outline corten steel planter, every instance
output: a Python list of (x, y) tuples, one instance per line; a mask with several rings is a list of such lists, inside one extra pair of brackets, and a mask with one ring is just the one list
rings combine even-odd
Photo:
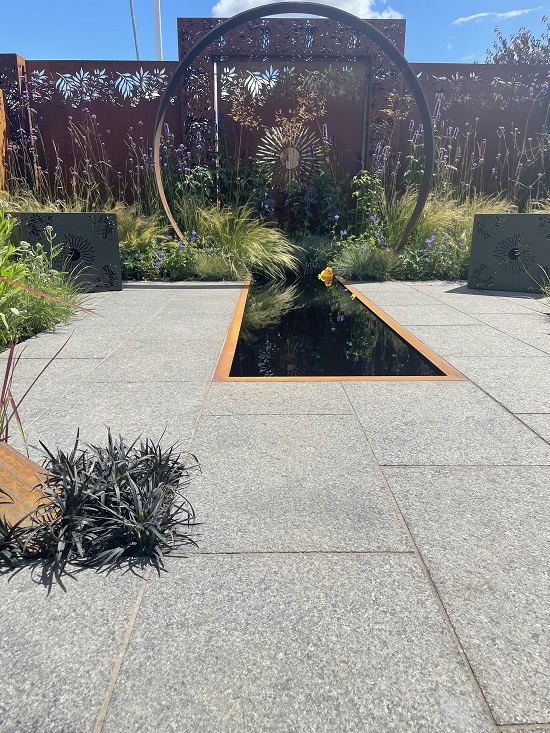
[(468, 287), (474, 289), (541, 293), (540, 285), (548, 281), (550, 274), (550, 214), (479, 214), (474, 216), (474, 222), (468, 280)]
[(12, 525), (23, 519), (36, 508), (37, 503), (43, 498), (37, 488), (39, 484), (38, 476), (46, 480), (46, 473), (42, 467), (17, 451), (6, 443), (0, 441), (0, 488), (6, 495), (0, 494), (0, 502), (7, 502), (0, 505), (0, 516), (4, 516)]
[(121, 269), (116, 215), (104, 213), (18, 213), (21, 239), (33, 245), (40, 243), (49, 251), (49, 247), (45, 232), (46, 227), (51, 226), (55, 235), (53, 245), (62, 247), (52, 262), (57, 269), (72, 272), (79, 284), (91, 292), (122, 290)]

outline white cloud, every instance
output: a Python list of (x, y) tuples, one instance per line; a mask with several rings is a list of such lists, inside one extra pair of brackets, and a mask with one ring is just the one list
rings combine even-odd
[(536, 8), (512, 10), (500, 13), (494, 12), (483, 12), (464, 17), (457, 18), (453, 21), (453, 24), (459, 25), (473, 21), (478, 21), (484, 18), (493, 18), (498, 20), (511, 18), (521, 16), (534, 11), (542, 9), (542, 6)]
[(449, 43), (447, 46), (447, 51), (451, 51), (452, 49), (452, 44)]
[[(402, 14), (389, 6), (381, 12), (374, 10), (375, 0), (341, 0), (338, 4), (338, 8), (361, 18), (371, 19), (388, 18), (403, 18)], [(255, 7), (273, 2), (273, 0), (219, 0), (213, 7), (211, 12), (214, 17), (229, 18), (236, 14)], [(330, 5), (334, 5), (334, 0), (316, 0), (320, 3)]]
[(483, 13), (479, 13), (469, 16), (465, 17), (461, 17), (454, 20), (452, 22), (457, 25), (469, 22), (474, 20), (478, 20), (482, 18), (488, 17), (492, 15), (497, 15), (494, 13), (485, 12)]
[(476, 56), (472, 54), (473, 55), (469, 55), (461, 57), (460, 60), (462, 62), (469, 63), (467, 62), (472, 62), (476, 60)]

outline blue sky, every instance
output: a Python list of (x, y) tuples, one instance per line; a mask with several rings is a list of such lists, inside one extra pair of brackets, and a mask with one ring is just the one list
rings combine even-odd
[[(459, 3), (448, 3), (443, 0), (332, 0), (332, 4), (364, 18), (385, 17), (401, 17), (407, 20), (406, 46), (405, 53), (410, 62), (482, 62), (495, 39), (494, 28), (497, 24), (506, 37), (524, 25), (539, 37), (543, 27), (541, 21), (545, 7), (529, 0), (463, 0)], [(0, 53), (18, 53), (27, 59), (88, 59), (107, 60), (136, 59), (128, 0), (25, 0), (24, 9), (12, 15), (8, 26), (0, 36)], [(226, 17), (263, 3), (256, 0), (161, 0), (164, 59), (177, 60), (176, 17)], [(143, 60), (155, 60), (154, 17), (154, 0), (134, 0), (140, 55)]]

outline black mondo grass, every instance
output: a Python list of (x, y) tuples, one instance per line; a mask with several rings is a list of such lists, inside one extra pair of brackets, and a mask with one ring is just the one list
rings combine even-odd
[(41, 496), (36, 508), (28, 517), (28, 527), (0, 527), (0, 564), (3, 560), (13, 565), (15, 557), (21, 560), (44, 560), (52, 575), (59, 579), (68, 563), (94, 567), (99, 571), (113, 568), (118, 562), (130, 558), (146, 557), (159, 571), (164, 569), (164, 556), (186, 545), (196, 545), (190, 530), (196, 525), (195, 512), (184, 491), (200, 468), (195, 455), (180, 452), (178, 444), (165, 448), (153, 440), (140, 438), (128, 444), (122, 436), (114, 438), (109, 429), (106, 447), (85, 444), (78, 434), (70, 452), (52, 452), (41, 442), (45, 457), (43, 463), (47, 476), (37, 487)]

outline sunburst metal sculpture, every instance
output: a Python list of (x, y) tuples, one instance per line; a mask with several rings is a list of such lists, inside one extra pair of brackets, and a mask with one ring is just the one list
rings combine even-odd
[(533, 243), (525, 236), (517, 233), (508, 236), (499, 241), (494, 249), (494, 254), (496, 266), (508, 274), (517, 275), (533, 266), (535, 262), (535, 257), (533, 253)]
[(286, 131), (281, 127), (273, 127), (267, 131), (258, 147), (257, 158), (258, 162), (270, 165), (273, 173), (273, 182), (280, 185), (295, 181), (305, 181), (319, 165), (321, 153), (321, 144), (319, 138), (310, 130), (303, 125), (295, 130)]

